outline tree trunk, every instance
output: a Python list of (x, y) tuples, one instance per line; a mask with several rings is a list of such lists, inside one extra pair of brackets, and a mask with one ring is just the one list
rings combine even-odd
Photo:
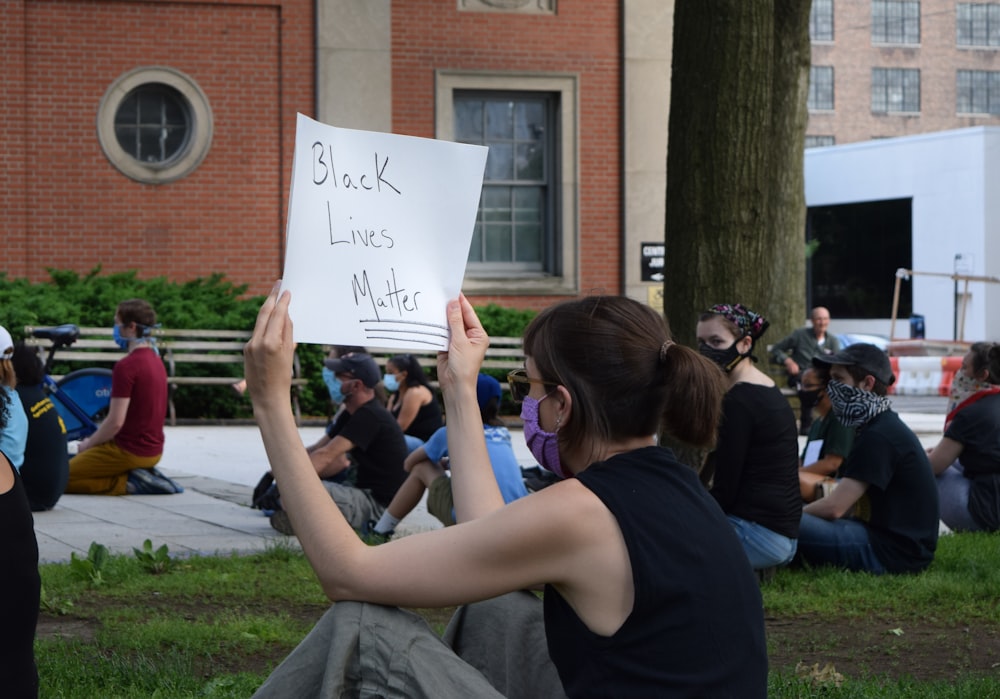
[(716, 303), (742, 302), (770, 319), (771, 329), (763, 342), (778, 340), (805, 320), (805, 211), (802, 162), (810, 57), (808, 26), (810, 0), (677, 0), (675, 7), (671, 103), (669, 127), (666, 213), (665, 310), (678, 341), (693, 345), (698, 312)]
[[(714, 304), (740, 302), (764, 315), (772, 325), (756, 354), (765, 363), (765, 346), (802, 324), (806, 316), (803, 151), (810, 58), (808, 23), (811, 0), (676, 0), (667, 168), (664, 307), (676, 340), (693, 347), (698, 313)], [(699, 460), (696, 455), (687, 455), (688, 464)]]

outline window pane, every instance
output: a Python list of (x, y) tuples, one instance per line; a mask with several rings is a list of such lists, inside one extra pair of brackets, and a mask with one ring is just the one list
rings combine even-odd
[(159, 129), (143, 128), (139, 134), (139, 152), (136, 154), (138, 159), (147, 162), (158, 162), (164, 159), (160, 140), (161, 134)]
[(538, 144), (519, 144), (517, 147), (517, 165), (516, 180), (537, 180), (539, 181), (544, 179), (544, 151)]
[(482, 220), (487, 223), (501, 221), (509, 222), (512, 216), (511, 211), (511, 187), (501, 187), (491, 186), (484, 188), (482, 203)]
[(538, 224), (521, 224), (516, 227), (515, 242), (515, 248), (516, 256), (515, 261), (520, 262), (542, 262), (542, 227)]
[(516, 107), (515, 116), (516, 130), (515, 135), (518, 140), (539, 140), (544, 138), (544, 105), (539, 102), (519, 102)]
[(511, 144), (502, 144), (490, 143), (489, 150), (485, 172), (485, 180), (498, 180), (509, 181), (514, 179), (514, 167), (513, 148)]
[(137, 96), (134, 92), (133, 94), (125, 98), (120, 105), (116, 113), (115, 119), (115, 123), (123, 125), (128, 124), (135, 124), (138, 120), (138, 101)]
[(173, 126), (183, 126), (186, 121), (184, 108), (180, 103), (173, 100), (164, 100), (163, 105), (164, 120), (166, 124)]
[(465, 100), (457, 100), (454, 107), (456, 139), (463, 142), (482, 143), (483, 135), (483, 106), (481, 101)]
[(488, 224), (485, 226), (486, 240), (485, 260), (489, 262), (509, 262), (513, 260), (512, 249), (512, 226), (509, 224)]
[(134, 156), (138, 152), (137, 135), (137, 128), (133, 126), (120, 125), (115, 127), (115, 132), (118, 143), (124, 151)]
[(486, 103), (486, 139), (490, 140), (497, 139), (513, 139), (513, 102), (490, 101)]

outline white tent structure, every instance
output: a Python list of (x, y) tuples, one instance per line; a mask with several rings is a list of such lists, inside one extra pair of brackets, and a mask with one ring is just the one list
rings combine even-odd
[[(977, 127), (812, 149), (805, 152), (805, 182), (807, 207), (828, 206), (895, 199), (911, 199), (912, 269), (922, 273), (911, 275), (913, 309), (925, 318), (925, 338), (953, 339), (960, 320), (964, 323), (958, 335), (968, 341), (988, 340), (1000, 341), (1000, 284), (986, 281), (959, 282), (957, 278), (1000, 278), (1000, 127)], [(835, 318), (831, 330), (891, 334), (892, 319), (858, 320)], [(885, 279), (887, 299), (893, 294), (895, 279)]]

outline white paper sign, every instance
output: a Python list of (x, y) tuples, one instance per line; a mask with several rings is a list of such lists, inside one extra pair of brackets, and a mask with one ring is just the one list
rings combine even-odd
[(803, 460), (803, 466), (808, 466), (819, 460), (824, 442), (824, 440), (815, 440), (807, 443), (805, 453)]
[(383, 133), (335, 128), (298, 114), (282, 288), (292, 291), (290, 311), (296, 342), (355, 345), (404, 349), (447, 349), (446, 303), (460, 293), (479, 202), (487, 153), (486, 147)]

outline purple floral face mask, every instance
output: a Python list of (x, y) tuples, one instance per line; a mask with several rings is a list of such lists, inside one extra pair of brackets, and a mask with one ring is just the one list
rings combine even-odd
[(541, 466), (563, 480), (571, 476), (562, 467), (559, 455), (557, 433), (543, 431), (539, 424), (539, 404), (544, 397), (540, 400), (527, 396), (522, 403), (521, 417), (524, 423), (524, 433), (527, 445), (532, 454)]

